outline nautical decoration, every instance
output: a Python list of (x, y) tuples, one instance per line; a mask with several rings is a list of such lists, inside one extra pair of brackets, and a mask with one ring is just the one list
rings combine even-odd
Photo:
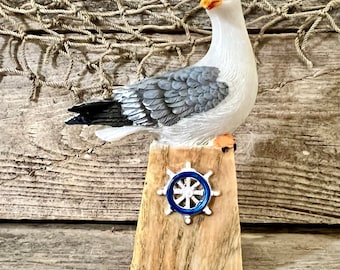
[(165, 195), (169, 205), (169, 206), (165, 211), (166, 216), (173, 212), (177, 212), (183, 215), (186, 224), (191, 224), (191, 215), (195, 215), (203, 212), (207, 215), (212, 215), (212, 210), (207, 206), (213, 196), (219, 196), (220, 192), (212, 190), (209, 181), (209, 177), (214, 173), (210, 171), (203, 175), (192, 168), (190, 162), (187, 162), (185, 168), (178, 173), (174, 173), (168, 168), (167, 172), (169, 179), (165, 186), (157, 191), (157, 195)]
[[(240, 0), (202, 0), (200, 4), (206, 11), (211, 20), (212, 28), (212, 39), (210, 47), (206, 55), (194, 65), (151, 77), (124, 87), (114, 92), (110, 99), (87, 102), (73, 106), (69, 111), (79, 114), (66, 121), (67, 124), (85, 124), (89, 125), (100, 124), (112, 127), (96, 131), (97, 136), (106, 141), (116, 141), (128, 135), (141, 131), (148, 131), (158, 134), (160, 142), (175, 146), (207, 145), (217, 137), (232, 133), (237, 127), (243, 123), (253, 107), (257, 93), (258, 85), (255, 59), (243, 16)], [(227, 135), (225, 140), (219, 139), (215, 145), (220, 147), (233, 145), (233, 138)]]

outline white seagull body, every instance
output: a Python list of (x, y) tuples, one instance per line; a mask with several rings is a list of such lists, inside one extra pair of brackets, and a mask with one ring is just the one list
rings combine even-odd
[[(114, 141), (131, 134), (145, 130), (159, 134), (159, 142), (177, 146), (182, 145), (189, 146), (194, 145), (207, 144), (216, 137), (227, 133), (231, 133), (244, 122), (254, 105), (258, 86), (256, 64), (251, 44), (248, 35), (244, 19), (240, 0), (201, 0), (201, 6), (205, 7), (212, 24), (212, 39), (210, 47), (206, 55), (198, 62), (192, 66), (151, 78), (144, 79), (140, 82), (125, 87), (115, 92), (112, 97), (112, 101), (115, 106), (113, 110), (109, 101), (86, 103), (75, 106), (69, 110), (80, 114), (65, 123), (72, 124), (102, 124), (111, 125), (112, 127), (96, 131), (97, 136), (106, 141)], [(104, 110), (100, 109), (100, 103), (104, 104)], [(104, 119), (96, 120), (102, 118), (105, 113)], [(119, 117), (123, 118), (120, 122)]]

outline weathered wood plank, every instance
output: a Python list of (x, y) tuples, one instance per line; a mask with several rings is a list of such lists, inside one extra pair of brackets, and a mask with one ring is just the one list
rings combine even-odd
[[(242, 217), (245, 212), (248, 217), (253, 212), (269, 222), (274, 220), (278, 222), (300, 222), (304, 219), (307, 223), (310, 218), (316, 222), (323, 222), (317, 217), (321, 211), (326, 219), (339, 223), (339, 212), (335, 209), (330, 209), (325, 205), (335, 198), (334, 204), (339, 209), (339, 186), (340, 169), (339, 165), (340, 155), (339, 133), (340, 129), (340, 95), (339, 91), (340, 81), (339, 56), (332, 55), (333, 50), (328, 54), (323, 50), (314, 53), (315, 63), (318, 67), (314, 69), (308, 69), (300, 65), (297, 58), (291, 58), (295, 54), (285, 46), (279, 45), (280, 39), (276, 39), (272, 45), (276, 52), (276, 56), (272, 55), (276, 60), (272, 61), (267, 53), (268, 47), (259, 52), (259, 58), (262, 63), (259, 68), (260, 84), (260, 93), (258, 97), (256, 107), (245, 125), (238, 130), (238, 136), (249, 139), (253, 153), (249, 156), (240, 148), (237, 162), (239, 171), (238, 177), (239, 181), (240, 196)], [(325, 36), (325, 44), (329, 44), (329, 36)], [(340, 38), (338, 34), (334, 41), (339, 44)], [(316, 48), (317, 44), (313, 42), (310, 46)], [(287, 201), (285, 205), (281, 204), (282, 200)], [(249, 222), (255, 221), (257, 219), (250, 219)], [(287, 177), (291, 180), (285, 181)]]
[[(237, 184), (235, 168), (234, 151), (222, 152), (220, 147), (172, 147), (155, 143), (150, 146), (149, 158), (139, 217), (136, 232), (134, 249), (131, 270), (150, 269), (175, 270), (197, 270), (195, 269), (206, 270), (212, 269), (217, 270), (242, 270), (240, 225), (237, 194)], [(212, 173), (208, 180), (213, 190), (217, 191), (220, 196), (214, 197), (205, 209), (212, 212), (212, 216), (208, 213), (190, 217), (175, 212), (169, 216), (164, 214), (170, 206), (164, 197), (157, 196), (157, 191), (165, 186), (166, 169), (170, 169), (173, 173), (177, 173), (184, 169), (189, 160), (190, 166), (203, 174)], [(183, 179), (182, 187), (187, 182)], [(181, 188), (176, 184), (176, 190)], [(196, 198), (197, 202), (203, 199)], [(175, 201), (180, 200), (179, 196)], [(184, 206), (187, 208), (187, 201)], [(190, 186), (194, 185), (193, 181)]]
[[(340, 39), (338, 34), (321, 34), (316, 36), (309, 49), (316, 66), (310, 70), (298, 60), (294, 46), (294, 35), (266, 36), (265, 41), (258, 53), (259, 61), (260, 92), (253, 113), (236, 134), (239, 147), (236, 158), (238, 173), (240, 214), (242, 222), (334, 223), (340, 223), (339, 155), (340, 151), (339, 92), (340, 72), (339, 65), (340, 53), (337, 49)], [(38, 102), (29, 102), (30, 84), (28, 79), (7, 76), (3, 78), (0, 84), (0, 219), (116, 220), (136, 220), (139, 207), (147, 161), (148, 144), (153, 140), (147, 133), (133, 137), (121, 144), (104, 144), (93, 135), (94, 127), (69, 127), (62, 123), (69, 116), (66, 109), (76, 102), (73, 93), (66, 89), (42, 88)], [(147, 60), (146, 74), (151, 75), (158, 71), (180, 66), (175, 56), (162, 55)], [(135, 79), (135, 69), (132, 63), (109, 66), (117, 83), (122, 84)], [(43, 72), (55, 80), (63, 80), (67, 60), (60, 57), (57, 69), (51, 65)], [(80, 67), (76, 67), (72, 78), (88, 86), (98, 79), (94, 74), (81, 75)], [(33, 70), (39, 69), (39, 47), (33, 45), (28, 51), (28, 60)], [(11, 64), (4, 45), (1, 62), (6, 66)], [(207, 48), (199, 47), (191, 61), (201, 57)], [(96, 92), (83, 92), (84, 99), (100, 94)]]
[[(46, 225), (40, 224), (34, 225), (0, 224), (0, 269), (6, 270), (17, 269), (53, 270), (60, 269), (101, 269), (120, 270), (129, 269), (133, 248), (134, 228), (115, 226), (113, 230), (111, 225)], [(275, 269), (286, 270), (290, 269), (299, 270), (307, 269), (316, 270), (324, 269), (331, 270), (339, 270), (340, 260), (340, 239), (339, 232), (335, 229), (323, 234), (322, 230), (306, 233), (292, 232), (284, 233), (248, 232), (242, 234), (243, 270), (250, 270), (257, 269), (262, 270)]]
[(133, 246), (133, 230), (115, 231), (111, 231), (110, 226), (92, 225), (94, 226), (55, 225), (33, 225), (23, 226), (19, 224), (10, 225), (0, 224), (0, 269), (42, 269), (46, 270), (59, 269), (128, 269), (130, 264)]
[(314, 234), (282, 233), (261, 233), (257, 234), (249, 233), (242, 234), (242, 250), (244, 266), (244, 270), (260, 269), (273, 269), (282, 270), (295, 269), (293, 270), (304, 269), (338, 269), (340, 264), (338, 255), (340, 250), (340, 243), (339, 232), (335, 231), (333, 235)]

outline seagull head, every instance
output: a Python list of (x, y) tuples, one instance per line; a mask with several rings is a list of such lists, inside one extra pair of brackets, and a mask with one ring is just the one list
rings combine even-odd
[(200, 5), (202, 7), (208, 10), (211, 10), (221, 5), (223, 1), (221, 0), (201, 0)]

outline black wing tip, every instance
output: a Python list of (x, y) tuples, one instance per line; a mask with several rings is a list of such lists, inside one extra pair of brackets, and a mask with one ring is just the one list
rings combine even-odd
[(67, 109), (69, 113), (70, 112), (74, 112), (73, 113), (77, 112), (75, 108), (73, 107)]
[(69, 113), (70, 112), (77, 113), (81, 113), (82, 109), (84, 108), (84, 104), (82, 103), (83, 104), (78, 104), (73, 106), (70, 108), (68, 108)]
[(112, 99), (104, 99), (102, 100), (95, 100), (77, 104), (68, 109), (69, 112), (79, 113), (86, 112), (93, 110), (96, 110), (108, 107), (113, 105), (116, 101)]
[(82, 115), (76, 115), (78, 116), (73, 116), (70, 118), (66, 120), (65, 119), (65, 124), (70, 125), (88, 125), (90, 124), (86, 118)]

